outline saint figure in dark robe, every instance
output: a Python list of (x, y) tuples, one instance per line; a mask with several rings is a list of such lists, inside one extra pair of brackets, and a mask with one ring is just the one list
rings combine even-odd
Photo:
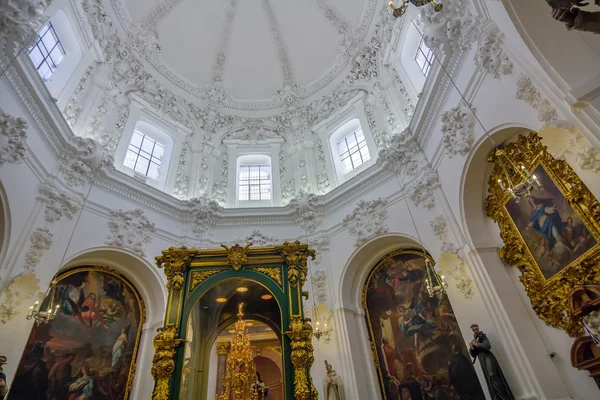
[(451, 344), (452, 356), (448, 366), (449, 380), (456, 392), (459, 399), (462, 400), (485, 400), (485, 397), (480, 385), (474, 368), (469, 358), (461, 351), (461, 347), (456, 344)]
[(470, 342), (470, 354), (474, 359), (473, 363), (478, 358), (483, 371), (490, 394), (491, 400), (514, 400), (514, 397), (503, 374), (500, 366), (497, 360), (491, 351), (491, 343), (485, 334), (479, 330), (479, 326), (474, 323), (471, 327), (474, 334), (474, 340)]

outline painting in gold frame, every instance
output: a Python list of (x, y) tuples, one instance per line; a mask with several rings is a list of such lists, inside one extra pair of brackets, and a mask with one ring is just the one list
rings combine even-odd
[[(520, 135), (515, 142), (500, 146), (491, 153), (488, 160), (494, 164), (489, 181), (489, 193), (485, 205), (488, 216), (498, 223), (504, 246), (499, 253), (504, 262), (520, 269), (522, 274), (520, 279), (538, 316), (551, 326), (563, 329), (571, 336), (578, 336), (582, 326), (568, 315), (567, 299), (569, 292), (577, 285), (599, 282), (600, 240), (600, 204), (564, 159), (557, 160), (547, 151), (536, 132), (526, 136)], [(521, 176), (513, 169), (511, 165), (524, 167), (539, 179), (543, 189), (536, 188), (518, 202), (498, 182), (507, 178), (518, 185), (522, 180)], [(502, 150), (504, 155), (499, 155), (498, 150)]]

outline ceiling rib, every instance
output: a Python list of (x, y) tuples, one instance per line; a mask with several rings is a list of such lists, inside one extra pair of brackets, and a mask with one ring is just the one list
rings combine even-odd
[(217, 48), (217, 52), (215, 60), (212, 79), (213, 83), (223, 83), (223, 79), (225, 64), (227, 57), (227, 53), (229, 49), (229, 44), (231, 35), (233, 28), (233, 20), (234, 22), (237, 6), (237, 0), (230, 0), (224, 24), (218, 39)]
[(153, 9), (150, 12), (144, 19), (142, 23), (149, 27), (156, 28), (156, 24), (165, 16), (168, 14), (173, 7), (183, 0), (165, 0), (162, 2)]
[(334, 7), (329, 0), (316, 0), (317, 7), (324, 15), (341, 35), (348, 33), (349, 26), (347, 22), (339, 13)]
[(285, 46), (281, 34), (280, 27), (272, 8), (271, 4), (269, 0), (263, 0), (263, 7), (268, 19), (273, 39), (276, 45), (283, 74), (284, 81), (284, 85), (289, 86), (295, 86), (295, 81), (291, 64), (286, 47)]

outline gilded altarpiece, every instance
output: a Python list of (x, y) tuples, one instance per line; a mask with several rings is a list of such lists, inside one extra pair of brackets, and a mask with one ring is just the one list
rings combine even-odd
[[(489, 180), (489, 192), (485, 205), (488, 216), (498, 223), (504, 246), (499, 252), (500, 257), (508, 264), (519, 268), (523, 285), (537, 315), (550, 326), (563, 329), (571, 336), (578, 336), (583, 328), (578, 318), (571, 315), (568, 306), (569, 293), (578, 285), (597, 284), (600, 280), (600, 205), (597, 200), (565, 160), (556, 159), (549, 153), (536, 132), (526, 136), (520, 135), (515, 142), (496, 147), (487, 160), (494, 164)], [(530, 194), (514, 198), (506, 188), (509, 180), (515, 185), (527, 183), (519, 170), (530, 171), (540, 185), (531, 185)]]
[[(297, 241), (284, 243), (278, 246), (255, 248), (251, 244), (228, 246), (223, 245), (221, 249), (200, 250), (183, 247), (166, 249), (156, 259), (158, 268), (163, 268), (167, 279), (168, 300), (164, 326), (159, 329), (154, 341), (155, 352), (152, 371), (155, 382), (152, 400), (177, 400), (187, 384), (182, 375), (189, 366), (185, 357), (184, 343), (191, 325), (190, 321), (195, 308), (205, 295), (217, 286), (229, 281), (242, 281), (261, 286), (276, 301), (280, 322), (280, 334), (282, 357), (282, 374), (284, 390), (284, 398), (306, 400), (319, 398), (310, 376), (310, 369), (314, 361), (310, 320), (304, 317), (302, 297), (309, 295), (301, 290), (308, 276), (308, 258), (314, 259), (315, 251)], [(208, 382), (200, 382), (202, 397), (206, 398)], [(201, 340), (210, 341), (214, 337), (213, 333)]]

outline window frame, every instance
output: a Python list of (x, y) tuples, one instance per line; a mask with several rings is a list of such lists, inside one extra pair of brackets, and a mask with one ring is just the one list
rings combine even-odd
[[(424, 76), (427, 77), (431, 69), (433, 64), (434, 54), (433, 50), (429, 47), (423, 38), (421, 37), (420, 41), (417, 47), (415, 54), (414, 59)], [(420, 64), (418, 58), (420, 53), (423, 58), (423, 65)], [(427, 49), (427, 53), (423, 52), (423, 47)]]
[[(123, 163), (124, 167), (132, 169), (136, 175), (137, 174), (144, 175), (145, 177), (156, 181), (160, 175), (160, 170), (165, 150), (165, 145), (142, 131), (136, 127), (129, 142)], [(140, 157), (148, 161), (145, 173), (138, 170), (137, 168)], [(146, 140), (152, 142), (152, 148), (151, 152), (144, 150), (144, 143)], [(134, 154), (135, 160), (133, 163), (133, 167), (127, 165), (128, 159), (128, 154)], [(156, 166), (157, 171), (156, 176), (149, 176), (151, 164), (157, 165)], [(141, 136), (139, 147), (133, 143), (136, 134)], [(157, 150), (157, 145), (162, 148), (162, 152), (159, 157), (155, 156), (155, 150)]]
[[(248, 201), (272, 201), (272, 169), (270, 164), (260, 163), (243, 163), (238, 166), (237, 181), (237, 200), (241, 202)], [(258, 179), (254, 179), (252, 179), (252, 168), (258, 168)], [(258, 198), (252, 198), (252, 189), (258, 187)], [(247, 186), (248, 189), (247, 194), (247, 198), (242, 198), (242, 189)], [(247, 167), (247, 170), (248, 177), (244, 179), (242, 175)], [(263, 179), (262, 174), (266, 169), (267, 178)], [(263, 193), (269, 194), (263, 199)], [(257, 181), (257, 183), (252, 183), (253, 180)], [(244, 184), (242, 184), (242, 180), (245, 180)], [(267, 190), (263, 191), (264, 186)]]
[[(338, 141), (338, 151), (344, 170), (345, 174), (347, 174), (358, 168), (371, 159), (370, 152), (361, 126), (359, 129), (355, 129), (349, 134), (343, 137), (341, 141)], [(348, 141), (350, 137), (354, 137), (356, 144), (351, 146), (349, 145)], [(353, 155), (357, 154), (360, 158), (360, 163), (355, 164)], [(346, 151), (341, 151), (340, 146), (343, 142), (345, 146)], [(350, 160), (350, 169), (347, 168), (346, 159)], [(362, 150), (366, 150), (366, 155), (364, 155)], [(360, 133), (361, 138), (360, 140), (357, 134)], [(345, 156), (343, 155), (349, 153)]]
[[(35, 68), (45, 82), (51, 79), (51, 78), (67, 55), (67, 53), (57, 32), (52, 23), (49, 19), (40, 29), (37, 34), (37, 40), (28, 51), (28, 54), (33, 63)], [(54, 39), (54, 43), (51, 49), (49, 51), (44, 39), (48, 34)], [(31, 53), (37, 49), (42, 58), (40, 62), (36, 65)], [(57, 46), (61, 54), (61, 57), (57, 64), (52, 55), (53, 51)], [(45, 64), (50, 72), (48, 76), (42, 75), (41, 69), (43, 64)], [(48, 61), (49, 59), (52, 65)]]

